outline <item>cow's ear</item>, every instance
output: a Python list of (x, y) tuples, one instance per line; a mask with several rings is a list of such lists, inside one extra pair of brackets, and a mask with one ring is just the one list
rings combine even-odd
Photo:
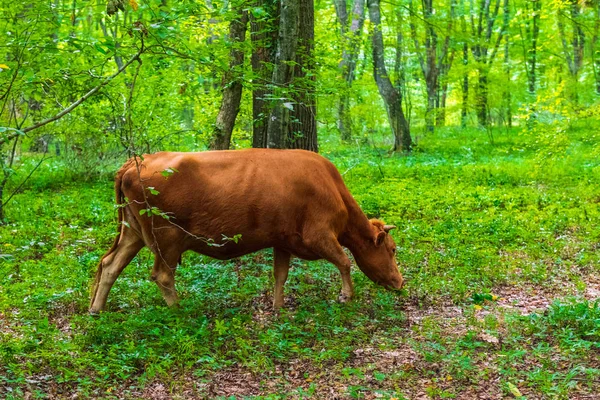
[(386, 232), (384, 231), (380, 231), (376, 236), (374, 241), (376, 246), (379, 246), (384, 243)]

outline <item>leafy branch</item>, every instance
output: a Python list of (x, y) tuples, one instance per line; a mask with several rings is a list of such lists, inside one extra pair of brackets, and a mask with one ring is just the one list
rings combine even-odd
[(55, 115), (19, 131), (17, 130), (1, 138), (0, 139), (0, 145), (10, 141), (18, 136), (34, 130), (60, 119), (68, 114), (109, 83), (124, 71), (134, 62), (139, 60), (140, 56), (145, 50), (143, 36), (141, 38), (141, 45), (137, 53), (131, 58), (120, 68), (113, 74), (107, 77), (98, 85), (89, 91), (62, 111)]

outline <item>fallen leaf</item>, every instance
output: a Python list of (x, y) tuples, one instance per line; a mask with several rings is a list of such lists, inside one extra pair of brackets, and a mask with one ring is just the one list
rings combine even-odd
[(510, 391), (515, 397), (522, 397), (522, 395), (518, 388), (513, 384), (509, 382), (507, 384)]

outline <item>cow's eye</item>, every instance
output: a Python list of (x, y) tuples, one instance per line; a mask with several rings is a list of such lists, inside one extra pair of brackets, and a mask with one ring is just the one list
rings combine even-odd
[(393, 248), (392, 251), (393, 254), (397, 253), (396, 252), (396, 248)]

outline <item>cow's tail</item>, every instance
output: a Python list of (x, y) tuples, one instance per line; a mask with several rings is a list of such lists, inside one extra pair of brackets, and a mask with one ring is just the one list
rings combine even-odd
[(124, 205), (124, 196), (121, 187), (123, 175), (135, 164), (135, 158), (131, 158), (127, 161), (126, 161), (116, 174), (114, 187), (115, 193), (115, 202), (117, 206), (118, 216), (118, 231), (114, 241), (110, 249), (101, 257), (97, 267), (94, 283), (91, 290), (91, 301), (90, 306), (93, 304), (98, 286), (101, 278), (103, 268), (102, 263), (105, 257), (114, 251), (117, 247), (120, 240), (124, 216), (123, 203)]

